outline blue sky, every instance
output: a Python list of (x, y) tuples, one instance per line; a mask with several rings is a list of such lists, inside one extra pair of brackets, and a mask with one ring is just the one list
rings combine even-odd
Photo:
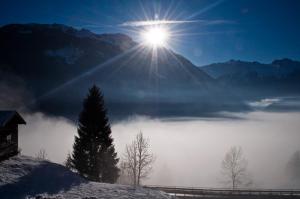
[(111, 33), (120, 32), (128, 34), (135, 39), (138, 39), (138, 29), (130, 27), (121, 27), (120, 24), (130, 21), (153, 19), (156, 17), (160, 19), (165, 18), (169, 20), (185, 20), (202, 21), (202, 23), (198, 22), (172, 25), (171, 30), (178, 33), (169, 40), (170, 46), (173, 50), (184, 55), (197, 65), (202, 65), (217, 62), (221, 62), (233, 59), (237, 59), (251, 61), (258, 61), (267, 63), (273, 60), (285, 57), (300, 60), (300, 1), (296, 0), (193, 0), (132, 1), (128, 0), (85, 0), (61, 1), (53, 0), (37, 1), (29, 0), (25, 1), (11, 0), (10, 1), (2, 0), (0, 4), (0, 25), (11, 23), (60, 23), (73, 26), (79, 28), (85, 28), (98, 33)]

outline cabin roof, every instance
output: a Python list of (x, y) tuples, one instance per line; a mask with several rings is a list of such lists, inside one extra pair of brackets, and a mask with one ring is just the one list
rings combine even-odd
[(10, 122), (14, 122), (16, 124), (26, 124), (26, 122), (20, 115), (17, 111), (12, 110), (9, 110), (5, 111), (0, 111), (0, 127), (4, 127)]

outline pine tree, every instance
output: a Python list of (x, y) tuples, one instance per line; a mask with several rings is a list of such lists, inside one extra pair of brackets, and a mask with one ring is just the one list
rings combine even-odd
[(104, 99), (98, 87), (94, 85), (89, 91), (89, 93), (83, 103), (83, 109), (79, 115), (78, 130), (78, 134), (75, 138), (71, 160), (71, 164), (74, 170), (75, 170), (81, 175), (90, 180), (104, 182), (113, 183), (117, 180), (119, 171), (117, 164), (119, 160), (115, 151), (113, 143), (113, 139), (111, 136), (111, 130), (104, 106)]

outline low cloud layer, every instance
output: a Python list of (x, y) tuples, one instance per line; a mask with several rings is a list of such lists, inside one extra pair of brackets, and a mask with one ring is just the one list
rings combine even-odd
[(257, 187), (274, 188), (294, 186), (289, 184), (287, 179), (285, 179), (285, 167), (290, 157), (299, 147), (300, 134), (298, 130), (300, 127), (300, 113), (273, 113), (256, 112), (246, 115), (238, 115), (245, 118), (241, 120), (194, 120), (170, 121), (139, 119), (126, 122), (115, 125), (113, 129), (115, 133), (116, 141), (119, 151), (123, 146), (124, 140), (132, 139), (135, 133), (142, 130), (146, 136), (150, 138), (152, 147), (154, 152), (158, 156), (154, 172), (151, 179), (146, 182), (150, 184), (156, 184), (190, 186), (225, 186), (220, 183), (221, 179), (220, 170), (221, 162), (226, 152), (231, 146), (236, 145), (242, 146), (244, 150), (245, 155), (249, 162), (249, 171), (253, 178), (253, 186)]
[[(286, 166), (291, 156), (300, 148), (299, 144), (300, 136), (300, 112), (267, 112), (258, 111), (246, 114), (230, 114), (229, 119), (215, 118), (187, 118), (165, 119), (150, 119), (146, 117), (134, 117), (112, 125), (112, 136), (120, 158), (126, 145), (132, 141), (134, 137), (140, 130), (150, 139), (151, 149), (157, 158), (152, 175), (145, 183), (156, 185), (165, 185), (203, 187), (223, 187), (220, 171), (221, 162), (227, 150), (234, 145), (241, 146), (249, 163), (249, 171), (253, 179), (253, 187), (270, 188), (300, 188), (300, 184), (295, 183), (286, 177)], [(74, 137), (77, 133), (75, 123), (63, 117), (54, 117), (39, 113), (31, 113), (22, 111), (21, 115), (26, 119), (28, 125), (21, 125), (19, 132), (19, 145), (22, 150), (22, 154), (36, 156), (39, 150), (44, 149), (47, 154), (47, 158), (54, 162), (61, 163), (65, 161), (68, 152), (72, 151)], [(5, 94), (0, 99), (0, 108), (4, 109), (21, 106), (24, 101), (31, 99), (19, 78), (11, 76), (6, 76), (6, 82), (0, 84)], [(262, 101), (268, 104), (273, 101)]]
[[(136, 134), (141, 130), (150, 141), (152, 151), (156, 154), (157, 158), (152, 175), (145, 183), (159, 185), (190, 186), (223, 187), (220, 171), (221, 162), (226, 152), (231, 146), (236, 145), (242, 146), (245, 156), (248, 160), (249, 164), (249, 171), (253, 179), (253, 187), (274, 188), (294, 188), (300, 185), (291, 184), (286, 177), (286, 165), (290, 157), (295, 151), (299, 150), (299, 145), (300, 135), (298, 131), (300, 128), (300, 113), (276, 113), (255, 112), (248, 114), (237, 115), (244, 118), (240, 120), (220, 119), (195, 119), (187, 118), (172, 120), (151, 119), (143, 117), (137, 117), (112, 125), (113, 136), (115, 140), (114, 142), (119, 155), (121, 156), (126, 144), (130, 143)], [(62, 164), (67, 154), (72, 148), (73, 140), (76, 133), (76, 126), (68, 120), (63, 118), (55, 118), (46, 116), (40, 113), (25, 115), (28, 125), (20, 127), (20, 144), (23, 154), (34, 155), (42, 148), (46, 150), (49, 159)]]
[(24, 155), (36, 156), (39, 150), (45, 150), (47, 154), (46, 156), (49, 160), (54, 161), (58, 163), (63, 163), (66, 159), (67, 153), (72, 151), (72, 147), (74, 140), (74, 136), (76, 133), (76, 126), (70, 121), (62, 117), (53, 117), (47, 116), (41, 113), (26, 113), (21, 115), (26, 119), (27, 124), (19, 127), (19, 145)]

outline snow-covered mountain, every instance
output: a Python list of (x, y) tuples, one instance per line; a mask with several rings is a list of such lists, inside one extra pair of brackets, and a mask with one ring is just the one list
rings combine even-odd
[(177, 115), (181, 116), (202, 114), (214, 111), (227, 110), (242, 104), (229, 92), (224, 92), (223, 88), (218, 85), (216, 81), (184, 57), (167, 48), (160, 48), (155, 51), (149, 47), (135, 43), (131, 38), (123, 34), (96, 34), (84, 29), (79, 30), (68, 26), (56, 24), (13, 24), (0, 27), (0, 72), (12, 74), (23, 80), (25, 85), (37, 101), (38, 108), (44, 111), (62, 115), (70, 114), (74, 116), (79, 112), (82, 100), (91, 84), (97, 84), (103, 90), (110, 111), (118, 114)]
[(20, 199), (24, 198), (37, 199), (97, 199), (167, 199), (171, 198), (165, 193), (144, 188), (138, 188), (136, 189), (130, 186), (92, 182), (85, 180), (78, 175), (68, 170), (64, 166), (47, 161), (25, 156), (16, 156), (0, 163), (0, 199)]
[(221, 84), (229, 88), (242, 95), (248, 95), (256, 97), (269, 96), (274, 96), (299, 95), (300, 91), (300, 62), (287, 59), (282, 59), (280, 60), (276, 60), (269, 64), (264, 64), (257, 62), (253, 62), (237, 61), (233, 60), (223, 63), (218, 63), (205, 66), (200, 68), (213, 77)]
[(125, 35), (120, 34), (104, 35), (98, 35), (83, 29), (79, 30), (68, 26), (57, 24), (13, 24), (0, 27), (0, 72), (4, 71), (12, 73), (25, 80), (35, 95), (41, 95), (46, 91), (59, 85), (103, 62), (115, 56), (132, 47), (137, 44), (132, 39)]
[[(198, 67), (184, 57), (167, 48), (152, 49), (134, 42), (129, 36), (122, 34), (97, 34), (85, 29), (78, 29), (58, 24), (12, 24), (0, 27), (0, 75), (5, 78), (0, 79), (0, 88), (4, 85), (11, 85), (7, 91), (18, 90), (22, 87), (26, 88), (35, 103), (33, 107), (45, 112), (57, 115), (64, 115), (74, 120), (80, 110), (82, 101), (91, 85), (96, 84), (101, 87), (108, 105), (109, 113), (114, 116), (126, 116), (136, 114), (155, 116), (201, 116), (222, 111), (244, 110), (248, 108), (244, 102), (249, 97), (262, 98), (266, 97), (299, 94), (300, 90), (300, 66), (299, 62), (286, 59), (276, 60), (270, 64), (263, 64), (256, 62), (231, 61)], [(22, 85), (17, 88), (15, 82), (19, 82)], [(15, 99), (15, 96), (11, 96), (7, 99)]]
[[(159, 49), (154, 53), (151, 48), (139, 46), (131, 38), (123, 34), (96, 34), (84, 29), (78, 30), (64, 25), (54, 24), (26, 24), (22, 25), (18, 24), (13, 24), (0, 28), (0, 57), (1, 71), (5, 70), (10, 71), (24, 79), (32, 88), (38, 94), (42, 94), (49, 89), (62, 84), (85, 73), (91, 76), (97, 77), (92, 81), (101, 82), (106, 82), (126, 86), (130, 81), (134, 81), (135, 86), (146, 86), (153, 82), (148, 82), (149, 79), (167, 86), (183, 85), (204, 83), (213, 81), (212, 78), (185, 58), (165, 48)], [(36, 82), (43, 88), (37, 88)]]
[(289, 59), (283, 59), (279, 60), (274, 60), (272, 63), (268, 64), (264, 64), (257, 62), (249, 62), (237, 60), (231, 60), (227, 62), (221, 63), (217, 63), (204, 66), (200, 68), (210, 75), (215, 78), (218, 78), (226, 76), (232, 76), (237, 74), (242, 75), (246, 75), (250, 73), (257, 73), (258, 76), (263, 77), (276, 77), (278, 78), (286, 76), (291, 74), (295, 72), (299, 72), (300, 70), (300, 62), (291, 60)]

